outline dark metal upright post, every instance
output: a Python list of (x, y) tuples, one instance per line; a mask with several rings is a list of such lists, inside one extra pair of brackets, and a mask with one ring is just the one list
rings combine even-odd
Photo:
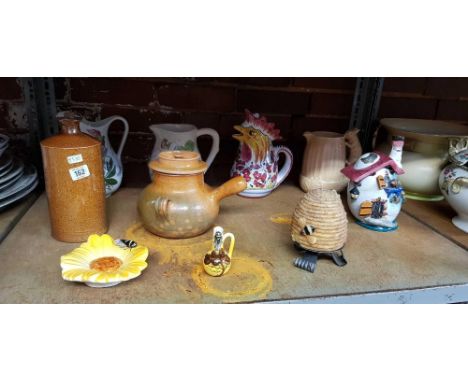
[(380, 102), (383, 86), (384, 78), (357, 78), (350, 123), (350, 128), (356, 128), (360, 129), (360, 138), (364, 153), (370, 151), (374, 148), (373, 147), (374, 136), (378, 126), (378, 120), (377, 118)]
[[(40, 147), (40, 141), (45, 138), (58, 132), (58, 124), (56, 118), (56, 108), (54, 82), (52, 78), (20, 78), (22, 86), (27, 112), (29, 132), (30, 132), (27, 144), (30, 149), (30, 158), (40, 169), (42, 162)], [(42, 174), (42, 170), (38, 173)]]

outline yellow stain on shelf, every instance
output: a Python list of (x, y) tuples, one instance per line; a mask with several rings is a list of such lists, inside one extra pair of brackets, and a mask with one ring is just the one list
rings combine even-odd
[(125, 234), (125, 238), (133, 240), (139, 244), (148, 247), (151, 255), (153, 255), (159, 265), (175, 263), (175, 264), (182, 265), (201, 262), (205, 253), (211, 248), (212, 234), (210, 231), (203, 235), (187, 239), (168, 239), (157, 236), (147, 231), (141, 223), (135, 223), (126, 230)]
[(216, 296), (226, 302), (243, 301), (254, 298), (265, 298), (272, 288), (273, 282), (270, 272), (256, 259), (240, 251), (234, 251), (232, 266), (228, 273), (220, 277), (212, 277), (205, 273), (202, 264), (198, 264), (193, 268), (192, 277), (195, 283), (203, 292)]
[(198, 237), (186, 239), (168, 239), (159, 237), (145, 230), (141, 223), (135, 223), (126, 229), (125, 238), (133, 240), (139, 244), (148, 247), (152, 258), (159, 265), (165, 265), (163, 277), (180, 279), (180, 284), (175, 284), (175, 288), (194, 299), (200, 299), (203, 294), (209, 294), (217, 297), (226, 302), (245, 301), (264, 298), (271, 291), (273, 282), (270, 273), (259, 260), (244, 252), (234, 249), (232, 266), (228, 273), (220, 277), (213, 277), (206, 274), (203, 268), (203, 257), (210, 250), (212, 242), (212, 232), (210, 231)]
[(290, 225), (292, 221), (292, 215), (288, 213), (279, 213), (271, 216), (270, 219), (273, 223), (280, 224), (285, 224)]

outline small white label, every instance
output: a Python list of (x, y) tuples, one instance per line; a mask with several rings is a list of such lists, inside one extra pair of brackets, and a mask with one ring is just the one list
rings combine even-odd
[(84, 165), (77, 167), (69, 169), (70, 174), (73, 181), (76, 181), (84, 178), (90, 176), (90, 173), (87, 165), (85, 163)]
[(69, 164), (74, 164), (79, 163), (83, 161), (82, 155), (81, 154), (77, 154), (77, 155), (68, 156), (67, 159), (67, 160)]

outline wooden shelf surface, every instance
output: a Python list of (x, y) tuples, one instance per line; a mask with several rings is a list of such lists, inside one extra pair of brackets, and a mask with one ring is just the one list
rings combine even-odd
[(0, 302), (23, 303), (194, 303), (275, 301), (286, 302), (310, 301), (333, 297), (415, 290), (448, 286), (463, 286), (468, 283), (468, 251), (406, 213), (402, 213), (399, 218), (400, 228), (395, 232), (379, 233), (362, 228), (349, 219), (348, 240), (344, 250), (348, 265), (340, 269), (327, 259), (319, 260), (314, 274), (295, 268), (292, 263), (298, 255), (290, 240), (288, 219), (303, 194), (296, 186), (284, 185), (264, 199), (254, 200), (234, 196), (223, 200), (217, 223), (237, 236), (232, 268), (228, 274), (219, 278), (208, 277), (201, 270), (201, 261), (210, 244), (211, 231), (197, 238), (182, 240), (160, 239), (146, 232), (137, 221), (136, 201), (141, 189), (121, 189), (107, 201), (111, 236), (131, 238), (150, 247), (149, 266), (140, 277), (111, 288), (91, 288), (81, 284), (63, 281), (60, 271), (60, 256), (72, 250), (77, 244), (61, 243), (51, 238), (46, 196), (42, 195), (30, 209), (0, 246)]
[(403, 210), (410, 215), (422, 223), (428, 226), (450, 240), (451, 240), (465, 249), (468, 250), (468, 234), (459, 229), (454, 225), (453, 225), (451, 220), (456, 214), (455, 212), (445, 200), (436, 202), (419, 201), (407, 199), (404, 205)]
[(19, 221), (34, 202), (38, 196), (37, 190), (20, 201), (17, 202), (12, 206), (0, 212), (0, 243), (6, 238), (9, 233)]

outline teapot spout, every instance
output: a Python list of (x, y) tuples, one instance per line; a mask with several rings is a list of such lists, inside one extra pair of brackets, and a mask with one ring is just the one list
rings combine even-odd
[(215, 189), (211, 191), (211, 194), (214, 199), (218, 201), (218, 202), (227, 197), (241, 192), (245, 190), (247, 186), (245, 179), (241, 176), (238, 176), (231, 179)]

